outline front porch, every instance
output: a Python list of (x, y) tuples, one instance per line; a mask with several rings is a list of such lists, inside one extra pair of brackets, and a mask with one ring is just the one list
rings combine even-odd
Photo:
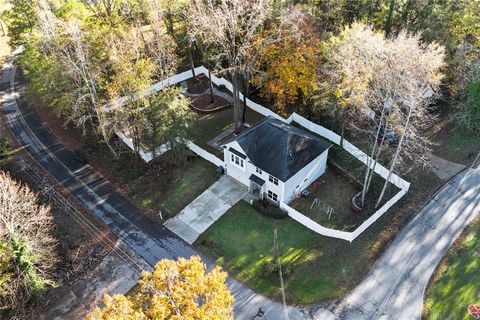
[(248, 191), (250, 195), (258, 199), (263, 200), (264, 198), (265, 188), (266, 182), (262, 179), (254, 174), (250, 174), (252, 175), (249, 178), (249, 182), (250, 184), (248, 188)]

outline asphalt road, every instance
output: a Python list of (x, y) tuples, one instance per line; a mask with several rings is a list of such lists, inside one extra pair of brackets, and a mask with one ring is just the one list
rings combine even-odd
[[(430, 278), (441, 259), (455, 240), (472, 220), (480, 214), (480, 168), (464, 171), (446, 184), (410, 222), (399, 233), (393, 242), (362, 282), (344, 298), (337, 310), (336, 315), (338, 319), (374, 319), (391, 320), (395, 319), (406, 320), (421, 319), (424, 292)], [(450, 315), (452, 319), (460, 319), (465, 317), (468, 305), (465, 305), (465, 315)]]
[[(13, 65), (13, 58), (9, 58), (2, 69), (1, 84), (3, 114), (7, 123), (19, 142), (42, 167), (60, 183), (101, 221), (106, 225), (118, 236), (120, 240), (152, 266), (159, 260), (165, 258), (171, 259), (196, 255), (202, 256), (202, 260), (210, 267), (214, 264), (165, 227), (153, 223), (144, 217), (137, 207), (132, 204), (120, 194), (106, 181), (102, 178), (87, 164), (75, 157), (74, 153), (66, 148), (43, 124), (37, 113), (23, 98), (26, 80), (18, 69)], [(274, 320), (283, 318), (283, 310), (282, 305), (257, 294), (234, 279), (230, 276), (227, 281), (228, 286), (235, 298), (233, 309), (235, 319), (252, 319), (261, 308), (263, 312), (262, 319)], [(289, 319), (306, 319), (311, 318), (299, 309), (292, 307), (288, 308)]]
[[(322, 309), (317, 309), (316, 319), (325, 319), (421, 319), (424, 289), (430, 277), (441, 258), (467, 225), (473, 220), (480, 210), (480, 168), (460, 174), (447, 184), (400, 232), (392, 244), (361, 283), (344, 298), (335, 311), (335, 315)], [(35, 111), (22, 98), (24, 80), (9, 58), (2, 71), (1, 90), (3, 95), (2, 104), (5, 118), (16, 137), (38, 163), (62, 184), (97, 217), (104, 223), (130, 248), (152, 266), (160, 259), (169, 258), (186, 257), (199, 254), (196, 250), (164, 227), (151, 222), (143, 216), (139, 210), (94, 172), (90, 166), (75, 158), (74, 154), (63, 146), (57, 139), (42, 123)], [(253, 292), (229, 276), (227, 283), (235, 297), (234, 308), (235, 319), (259, 319), (272, 320), (283, 319), (283, 310), (281, 305)], [(289, 319), (293, 320), (310, 318), (303, 310), (291, 307), (289, 311)], [(265, 312), (263, 316), (254, 318), (260, 307)], [(208, 265), (213, 266), (206, 258), (202, 257)]]

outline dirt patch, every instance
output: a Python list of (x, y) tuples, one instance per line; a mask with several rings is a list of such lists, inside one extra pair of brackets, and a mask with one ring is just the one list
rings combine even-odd
[[(210, 88), (210, 81), (208, 77), (204, 74), (202, 73), (203, 74), (198, 74), (196, 78), (190, 78), (186, 80), (187, 86), (187, 92), (193, 94), (198, 94), (203, 93), (208, 89)], [(222, 86), (217, 86), (216, 84), (212, 83), (213, 87), (218, 90), (231, 96), (231, 92), (224, 87)]]
[(192, 108), (197, 111), (202, 112), (211, 112), (223, 109), (231, 106), (230, 102), (229, 102), (223, 98), (218, 96), (214, 96), (214, 99), (212, 103), (211, 96), (209, 95), (201, 95), (203, 96), (199, 96), (193, 97), (191, 98), (192, 104)]
[[(79, 130), (71, 125), (65, 124), (65, 119), (57, 115), (51, 110), (45, 107), (39, 106), (35, 103), (36, 107), (35, 108), (40, 117), (42, 121), (59, 140), (66, 146), (71, 150), (80, 150), (84, 148), (86, 144), (87, 137), (82, 134)], [(75, 131), (75, 134), (70, 133)]]
[(210, 81), (206, 75), (202, 73), (197, 75), (196, 78), (191, 78), (187, 80), (187, 91), (190, 93), (195, 94), (199, 94), (204, 92), (208, 89), (210, 85)]

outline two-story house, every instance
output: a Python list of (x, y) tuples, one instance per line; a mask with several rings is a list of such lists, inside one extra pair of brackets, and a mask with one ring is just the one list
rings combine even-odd
[(256, 194), (261, 198), (266, 198), (276, 203), (281, 202), (288, 203), (296, 197), (316, 179), (325, 172), (328, 154), (328, 150), (332, 144), (322, 138), (271, 117), (267, 117), (258, 123), (222, 145), (224, 149), (224, 158), (227, 174), (247, 186), (250, 192)]

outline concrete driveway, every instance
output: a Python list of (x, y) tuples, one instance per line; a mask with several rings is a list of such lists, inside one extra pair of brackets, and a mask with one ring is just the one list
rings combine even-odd
[(247, 190), (245, 186), (230, 177), (224, 175), (217, 181), (187, 206), (177, 215), (166, 222), (165, 226), (187, 242), (191, 244), (216, 221), (236, 203), (240, 200), (247, 194)]

